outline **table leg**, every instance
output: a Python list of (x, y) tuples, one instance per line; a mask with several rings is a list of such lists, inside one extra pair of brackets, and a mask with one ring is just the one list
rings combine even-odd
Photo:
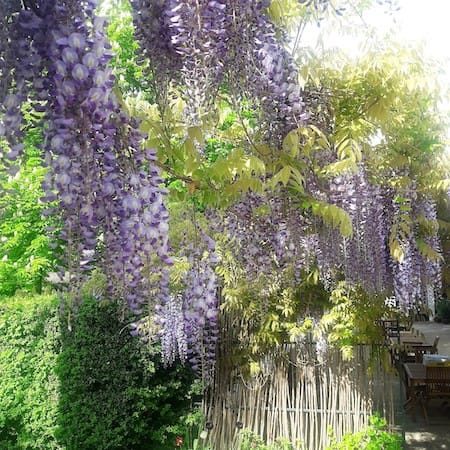
[(406, 411), (411, 411), (413, 420), (416, 421), (416, 407), (418, 399), (416, 393), (417, 395), (415, 388), (415, 384), (410, 382), (409, 378), (407, 381), (406, 390), (406, 394), (407, 398), (405, 404), (404, 402), (404, 407)]

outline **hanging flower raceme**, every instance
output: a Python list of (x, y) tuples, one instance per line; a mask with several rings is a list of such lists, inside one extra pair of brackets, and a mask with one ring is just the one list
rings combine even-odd
[(399, 195), (389, 188), (378, 186), (370, 181), (365, 169), (362, 164), (357, 173), (335, 178), (330, 182), (328, 192), (328, 201), (340, 207), (347, 212), (352, 221), (353, 235), (347, 238), (342, 237), (338, 231), (325, 226), (319, 231), (316, 252), (319, 269), (324, 279), (335, 278), (340, 275), (344, 277), (347, 282), (360, 285), (368, 292), (388, 294), (394, 293), (398, 302), (403, 309), (409, 309), (422, 300), (439, 291), (441, 278), (440, 271), (440, 247), (437, 232), (436, 209), (433, 200), (424, 198), (418, 201), (414, 188)]
[(438, 232), (439, 226), (437, 216), (437, 209), (436, 204), (431, 198), (423, 198), (415, 204), (415, 216), (417, 217), (418, 227), (422, 226), (422, 230), (418, 230), (417, 234), (422, 234), (419, 237), (418, 246), (422, 246), (423, 250), (422, 254), (427, 253), (421, 260), (422, 298), (427, 298), (428, 295), (439, 296), (442, 286), (441, 270), (442, 254), (442, 248)]
[(425, 198), (418, 199), (411, 207), (411, 201), (406, 198), (394, 202), (395, 213), (398, 218), (407, 216), (410, 221), (410, 227), (403, 227), (405, 231), (398, 237), (402, 251), (401, 258), (392, 261), (393, 280), (395, 296), (403, 309), (410, 309), (416, 304), (426, 300), (430, 305), (434, 300), (435, 296), (439, 295), (441, 287), (441, 251), (439, 239), (437, 234), (438, 226), (437, 222), (436, 205), (431, 199)]
[(212, 223), (221, 224), (216, 231), (226, 233), (235, 257), (241, 264), (250, 279), (255, 279), (262, 275), (269, 275), (275, 272), (280, 272), (288, 268), (293, 269), (294, 279), (299, 280), (302, 269), (307, 270), (313, 265), (315, 259), (311, 222), (286, 194), (270, 195), (262, 195), (249, 193), (225, 212), (223, 220), (216, 217), (209, 218)]
[(225, 81), (229, 91), (240, 102), (248, 98), (259, 107), (264, 130), (270, 140), (278, 144), (288, 132), (305, 121), (307, 117), (301, 97), (297, 71), (294, 62), (277, 37), (277, 31), (267, 15), (268, 0), (159, 0), (152, 2), (141, 0), (132, 0), (136, 33), (143, 56), (149, 58), (153, 76), (158, 80), (166, 80), (161, 86), (157, 85), (160, 102), (165, 97), (168, 81), (172, 81), (181, 86), (188, 105), (190, 121), (198, 121), (198, 110), (210, 106), (214, 100), (221, 83)]
[(178, 359), (184, 363), (188, 358), (188, 344), (185, 327), (185, 320), (183, 308), (184, 299), (182, 295), (170, 295), (163, 305), (157, 305), (156, 312), (156, 321), (160, 327), (160, 334), (162, 357), (165, 365), (173, 365)]
[(21, 4), (20, 0), (0, 0), (0, 105), (2, 105), (5, 99), (6, 94), (9, 88), (19, 55), (16, 51), (18, 50), (20, 43), (18, 40), (17, 27), (13, 27), (16, 23), (16, 17), (21, 8)]
[(6, 136), (11, 145), (10, 158), (15, 159), (21, 154), (16, 142), (20, 140), (20, 108), (23, 101), (29, 101), (36, 110), (43, 113), (44, 143), (44, 160), (49, 169), (44, 183), (45, 201), (59, 200), (57, 210), (48, 210), (47, 214), (59, 213), (64, 224), (60, 238), (65, 242), (66, 260), (64, 269), (71, 273), (72, 285), (76, 286), (83, 273), (90, 270), (92, 261), (102, 264), (107, 275), (111, 294), (127, 301), (131, 311), (138, 315), (143, 314), (149, 291), (148, 276), (143, 276), (146, 269), (156, 270), (171, 262), (168, 253), (168, 214), (164, 204), (165, 191), (161, 187), (162, 180), (154, 163), (156, 156), (153, 150), (143, 148), (143, 136), (138, 129), (138, 123), (124, 114), (113, 92), (114, 78), (107, 64), (112, 56), (104, 31), (104, 21), (95, 14), (96, 1), (77, 2), (41, 0), (33, 2), (32, 8), (22, 10), (14, 20), (14, 28), (20, 38), (16, 44), (20, 50), (11, 68), (15, 79), (14, 88), (8, 94), (3, 122)]
[[(163, 295), (160, 302), (156, 307), (156, 322), (160, 327), (163, 360), (166, 365), (170, 365), (178, 358), (182, 361), (188, 361), (194, 371), (198, 373), (206, 383), (210, 383), (213, 379), (217, 345), (219, 333), (219, 307), (217, 278), (214, 270), (217, 263), (217, 256), (215, 250), (215, 242), (202, 232), (201, 241), (197, 243), (195, 249), (192, 245), (188, 250), (188, 259), (190, 263), (190, 267), (184, 278), (184, 291), (174, 295)], [(168, 272), (165, 272), (165, 284), (168, 290)]]
[[(208, 235), (203, 235), (203, 245), (190, 257), (192, 266), (186, 276), (186, 289), (184, 295), (185, 328), (188, 339), (188, 353), (189, 361), (195, 371), (200, 372), (206, 381), (211, 382), (214, 374), (214, 368), (219, 330), (218, 322), (219, 318), (218, 286), (214, 269), (217, 263), (217, 256), (215, 252), (215, 243)], [(202, 246), (205, 250), (200, 254)]]
[[(388, 234), (392, 224), (392, 194), (384, 189), (369, 182), (365, 169), (362, 165), (358, 172), (337, 177), (330, 182), (328, 200), (332, 204), (338, 206), (347, 212), (352, 222), (352, 237), (343, 238), (337, 230), (319, 232), (320, 246), (333, 254), (328, 257), (329, 262), (323, 262), (326, 266), (331, 260), (339, 267), (348, 282), (362, 285), (368, 292), (377, 292), (390, 291), (392, 287), (392, 278), (390, 268), (390, 258), (388, 242)], [(331, 240), (329, 233), (334, 234)], [(326, 267), (324, 272), (329, 271)]]
[[(289, 131), (305, 123), (309, 115), (305, 111), (298, 82), (298, 71), (291, 56), (284, 47), (278, 36), (277, 31), (267, 15), (267, 8), (271, 2), (264, 0), (256, 1), (242, 1), (232, 2), (230, 23), (233, 35), (227, 56), (226, 62), (229, 67), (228, 78), (235, 90), (240, 93), (241, 98), (248, 97), (260, 106), (265, 131), (270, 141), (278, 143), (286, 136)], [(237, 72), (234, 67), (240, 68)]]
[(24, 147), (22, 125), (23, 118), (21, 109), (23, 104), (30, 96), (30, 91), (34, 88), (35, 74), (43, 69), (41, 58), (32, 42), (33, 37), (40, 28), (43, 21), (32, 13), (25, 11), (17, 12), (20, 10), (18, 3), (13, 1), (5, 8), (6, 14), (1, 18), (0, 47), (0, 137), (4, 137), (9, 144), (9, 151), (6, 155), (6, 165), (10, 165), (13, 173), (17, 170), (14, 165), (15, 161), (22, 155)]

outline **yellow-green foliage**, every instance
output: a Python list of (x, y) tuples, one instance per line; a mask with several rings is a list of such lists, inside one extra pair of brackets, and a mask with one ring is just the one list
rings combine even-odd
[(395, 200), (400, 210), (390, 231), (389, 244), (392, 257), (400, 263), (404, 257), (405, 245), (413, 228), (421, 227), (417, 244), (420, 252), (428, 259), (440, 260), (439, 254), (428, 245), (425, 238), (435, 231), (436, 223), (426, 224), (422, 218), (413, 217), (411, 191), (415, 191), (421, 196), (436, 198), (448, 192), (448, 178), (450, 171), (450, 162), (445, 152), (446, 144), (445, 132), (448, 120), (438, 108), (439, 103), (446, 94), (437, 82), (436, 67), (424, 60), (420, 52), (399, 47), (393, 44), (391, 49), (383, 52), (377, 51), (370, 52), (356, 61), (329, 55), (316, 63), (312, 61), (304, 68), (303, 75), (308, 83), (327, 87), (332, 90), (331, 102), (335, 117), (333, 134), (327, 137), (338, 153), (338, 161), (322, 169), (322, 174), (333, 176), (346, 171), (352, 171), (359, 160), (363, 160), (370, 179), (396, 193)]
[(382, 296), (369, 295), (359, 288), (348, 284), (344, 282), (340, 282), (330, 295), (330, 307), (321, 320), (320, 325), (327, 334), (329, 344), (341, 349), (344, 356), (351, 357), (354, 346), (358, 344), (365, 344), (380, 343), (382, 340), (381, 328), (377, 326), (376, 322), (381, 318), (386, 311), (384, 300)]
[(46, 171), (42, 164), (41, 152), (42, 136), (41, 130), (33, 124), (33, 120), (26, 113), (27, 130), (24, 137), (25, 151), (25, 156), (19, 172), (13, 177), (9, 177), (7, 168), (0, 160), (0, 295), (12, 295), (19, 289), (41, 293), (46, 275), (56, 266), (57, 251), (50, 246), (51, 241), (45, 230), (49, 226), (58, 226), (56, 217), (44, 218), (42, 213), (46, 206), (40, 199), (43, 195), (42, 184)]
[[(311, 315), (316, 315), (322, 311), (322, 307), (327, 301), (327, 295), (320, 284), (316, 270), (304, 274), (303, 281), (297, 285), (293, 281), (293, 268), (288, 268), (277, 275), (268, 276), (264, 275), (253, 281), (247, 279), (244, 271), (228, 249), (224, 246), (219, 246), (220, 262), (217, 272), (223, 280), (222, 299), (221, 309), (237, 324), (241, 324), (236, 330), (241, 346), (233, 350), (236, 363), (255, 371), (258, 359), (265, 352), (284, 342), (294, 341), (312, 330)], [(233, 336), (234, 328), (228, 331)]]
[(387, 421), (377, 415), (370, 418), (370, 422), (368, 427), (361, 431), (356, 433), (347, 433), (340, 442), (334, 441), (330, 447), (326, 450), (402, 450), (404, 447), (404, 439), (399, 435), (394, 433), (390, 433), (387, 428)]

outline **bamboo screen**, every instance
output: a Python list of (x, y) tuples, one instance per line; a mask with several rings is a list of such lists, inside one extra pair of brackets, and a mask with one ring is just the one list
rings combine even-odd
[(358, 431), (367, 425), (369, 417), (376, 411), (383, 415), (392, 425), (394, 418), (392, 376), (385, 368), (382, 353), (373, 359), (374, 346), (355, 346), (353, 360), (344, 360), (339, 350), (329, 350), (323, 360), (318, 359), (314, 344), (286, 344), (262, 361), (263, 370), (259, 375), (247, 381), (224, 357), (218, 364), (215, 383), (204, 403), (205, 414), (212, 428), (209, 433), (209, 440), (214, 450), (233, 450), (239, 448), (238, 436), (241, 429), (250, 429), (269, 443), (283, 436), (294, 443), (297, 449), (308, 450), (323, 450), (331, 442), (331, 431), (338, 440), (346, 433)]

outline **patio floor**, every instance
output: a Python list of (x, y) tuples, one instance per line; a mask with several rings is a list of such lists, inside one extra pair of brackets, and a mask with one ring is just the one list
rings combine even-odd
[[(398, 376), (394, 380), (396, 403), (396, 424), (402, 427), (405, 433), (406, 445), (406, 450), (450, 450), (450, 402), (444, 403), (438, 399), (430, 402), (428, 409), (429, 423), (426, 424), (420, 408), (417, 408), (415, 422), (410, 414), (406, 414), (403, 408), (403, 404), (405, 400), (405, 394)], [(416, 322), (413, 327), (424, 333), (428, 342), (432, 342), (436, 336), (440, 337), (438, 348), (438, 353), (443, 354), (450, 355), (450, 325), (446, 325), (432, 322)]]

